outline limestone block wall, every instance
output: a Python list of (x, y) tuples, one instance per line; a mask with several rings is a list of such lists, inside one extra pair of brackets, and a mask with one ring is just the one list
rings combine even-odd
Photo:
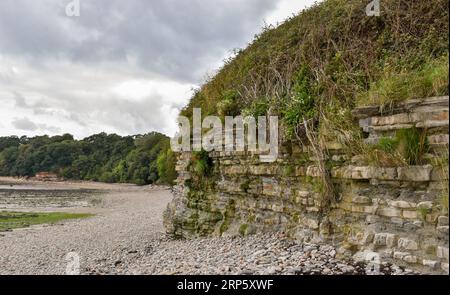
[[(282, 231), (299, 240), (333, 244), (339, 248), (339, 255), (361, 255), (370, 251), (378, 253), (383, 261), (390, 262), (432, 273), (448, 272), (449, 245), (448, 240), (448, 152), (449, 136), (448, 127), (449, 97), (438, 97), (421, 100), (412, 100), (399, 104), (387, 111), (377, 107), (364, 107), (353, 110), (353, 115), (365, 134), (365, 142), (375, 145), (381, 138), (394, 136), (396, 130), (417, 128), (426, 132), (430, 148), (427, 156), (429, 164), (418, 166), (382, 167), (375, 164), (368, 165), (361, 155), (349, 156), (338, 143), (329, 143), (331, 174), (337, 198), (336, 203), (326, 210), (321, 207), (321, 188), (317, 166), (313, 158), (308, 154), (308, 148), (294, 143), (284, 143), (280, 145), (280, 154), (276, 163), (261, 163), (257, 153), (243, 152), (211, 152), (208, 156), (212, 159), (213, 170), (210, 176), (201, 180), (193, 176), (191, 166), (192, 153), (180, 153), (177, 169), (179, 173), (174, 199), (165, 212), (165, 225), (168, 233), (184, 238), (199, 235), (246, 235), (258, 232)], [(445, 165), (434, 164), (443, 159), (447, 161)]]

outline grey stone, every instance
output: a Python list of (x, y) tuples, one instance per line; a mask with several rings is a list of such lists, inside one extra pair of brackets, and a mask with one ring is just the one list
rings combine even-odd
[(403, 261), (404, 261), (408, 263), (414, 264), (417, 263), (418, 259), (416, 256), (412, 255), (407, 255), (403, 257)]
[(420, 210), (431, 210), (433, 207), (433, 203), (429, 201), (425, 201), (427, 202), (421, 202), (417, 204), (417, 209)]
[(425, 166), (413, 166), (401, 167), (397, 169), (398, 177), (401, 180), (406, 181), (423, 182), (430, 181), (431, 177), (431, 172), (433, 168), (430, 164)]
[(413, 240), (405, 238), (400, 238), (398, 241), (398, 247), (403, 250), (418, 250), (419, 247), (417, 242)]
[(400, 200), (401, 201), (394, 201), (388, 202), (389, 205), (397, 208), (408, 209), (412, 208), (416, 208), (416, 203), (404, 201)]
[(438, 268), (440, 264), (438, 261), (430, 260), (425, 260), (425, 258), (422, 262), (423, 265), (428, 267), (434, 270)]
[(448, 216), (439, 216), (438, 219), (438, 226), (448, 226), (449, 224), (449, 220)]
[(438, 246), (437, 248), (437, 252), (436, 253), (438, 258), (445, 259), (449, 260), (449, 250), (448, 246), (446, 247), (442, 246)]
[(374, 237), (374, 245), (379, 246), (386, 246), (390, 248), (391, 248), (396, 245), (395, 244), (397, 240), (397, 235), (389, 233), (376, 233)]

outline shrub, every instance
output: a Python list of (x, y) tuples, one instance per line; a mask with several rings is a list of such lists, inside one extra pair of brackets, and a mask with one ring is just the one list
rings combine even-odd
[(393, 138), (389, 137), (382, 137), (377, 144), (368, 147), (367, 155), (370, 164), (381, 166), (419, 165), (425, 163), (424, 156), (428, 151), (429, 147), (425, 130), (420, 130), (414, 127), (410, 129), (404, 129), (398, 130)]
[(212, 159), (209, 156), (208, 152), (207, 152), (203, 150), (202, 151), (193, 153), (190, 166), (193, 167), (193, 171), (197, 176), (202, 177), (211, 175), (212, 171), (213, 165)]
[(302, 67), (298, 74), (297, 74), (293, 88), (293, 95), (288, 100), (284, 109), (282, 113), (284, 122), (287, 127), (287, 135), (292, 138), (294, 138), (296, 133), (296, 129), (299, 124), (305, 119), (310, 119), (315, 117), (317, 112), (315, 108), (315, 102), (313, 97), (311, 93), (311, 89), (309, 73), (308, 69), (306, 67)]
[(238, 105), (237, 101), (238, 95), (236, 91), (230, 90), (229, 91), (225, 91), (222, 97), (220, 102), (218, 102), (217, 106), (218, 114), (221, 116), (235, 116), (239, 115), (240, 111), (239, 105)]
[(369, 91), (359, 94), (357, 99), (358, 105), (376, 105), (389, 106), (396, 102), (402, 101), (407, 99), (422, 98), (441, 95), (448, 95), (449, 63), (449, 57), (446, 55), (423, 64), (419, 69), (395, 71), (390, 66), (386, 66), (382, 75), (381, 79), (371, 85)]
[(169, 149), (165, 151), (162, 151), (158, 157), (157, 162), (157, 166), (158, 174), (160, 182), (171, 185), (173, 185), (174, 182), (177, 176), (177, 174), (175, 170), (176, 162), (176, 157), (171, 149)]
[(423, 164), (424, 160), (424, 156), (428, 151), (429, 147), (425, 130), (422, 131), (416, 128), (410, 129), (402, 129), (397, 131), (396, 135), (397, 149), (401, 155), (403, 155), (406, 161), (410, 165), (418, 165)]

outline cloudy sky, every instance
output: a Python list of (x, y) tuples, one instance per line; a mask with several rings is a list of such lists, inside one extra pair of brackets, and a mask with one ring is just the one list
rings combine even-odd
[(221, 66), (223, 59), (231, 54), (233, 48), (244, 48), (260, 30), (264, 23), (275, 25), (289, 16), (311, 5), (314, 0), (80, 0), (80, 16), (69, 17), (66, 13), (67, 6), (73, 0), (0, 0), (0, 136), (15, 135), (31, 135), (71, 133), (80, 138), (102, 131), (126, 135), (156, 131), (171, 135), (175, 132), (177, 112), (186, 104), (194, 89), (200, 85), (206, 76)]

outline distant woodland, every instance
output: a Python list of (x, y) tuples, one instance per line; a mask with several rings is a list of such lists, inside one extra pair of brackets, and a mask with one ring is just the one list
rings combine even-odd
[(170, 148), (170, 139), (162, 134), (154, 132), (148, 134), (123, 137), (115, 134), (100, 133), (81, 140), (75, 140), (73, 136), (69, 134), (51, 137), (47, 136), (23, 137), (12, 136), (8, 137), (0, 137), (0, 176), (18, 176), (22, 177), (33, 176), (39, 172), (52, 172), (66, 179), (87, 180), (114, 183), (132, 183), (140, 185), (157, 183), (172, 184), (176, 177), (175, 166), (175, 157)]

